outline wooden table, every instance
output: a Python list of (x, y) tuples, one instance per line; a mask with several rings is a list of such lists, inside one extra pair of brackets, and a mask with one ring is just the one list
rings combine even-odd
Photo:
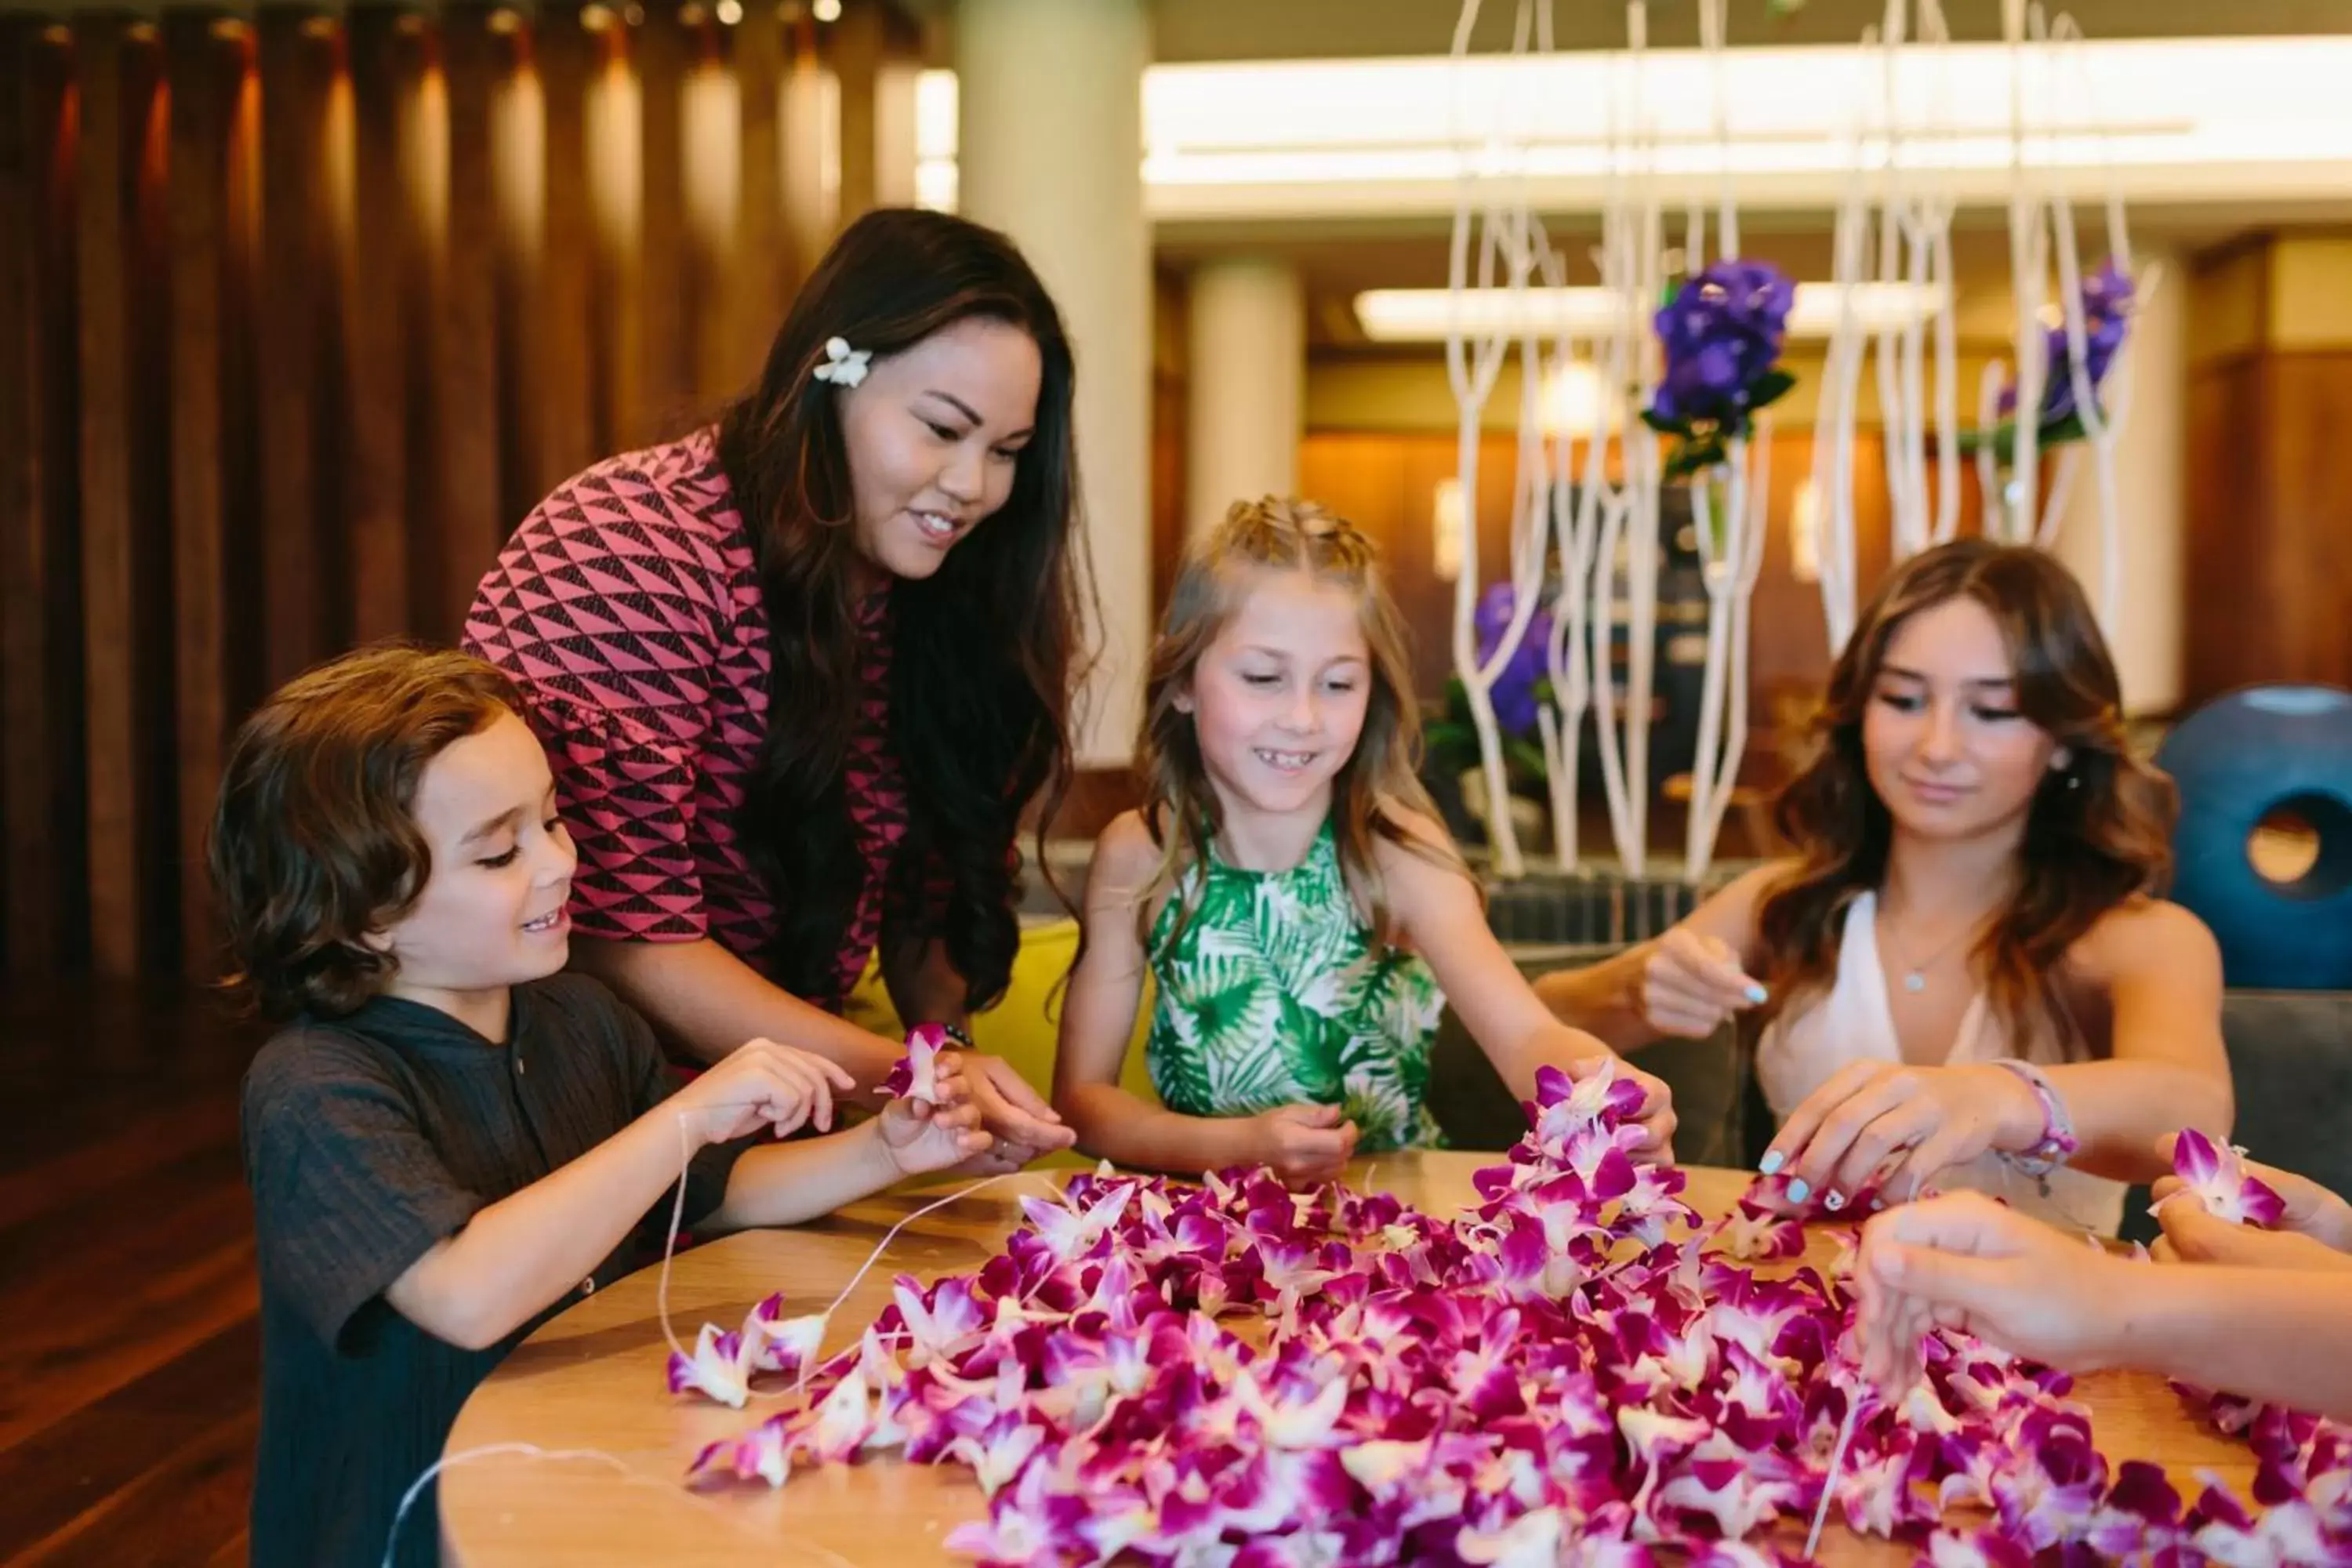
[[(446, 1561), (469, 1568), (522, 1565), (827, 1565), (961, 1562), (940, 1545), (948, 1529), (985, 1514), (981, 1492), (961, 1466), (908, 1466), (892, 1455), (795, 1472), (781, 1491), (752, 1483), (698, 1494), (682, 1484), (688, 1465), (703, 1443), (738, 1434), (782, 1405), (756, 1398), (741, 1412), (665, 1392), (666, 1347), (655, 1305), (658, 1268), (649, 1268), (573, 1307), (534, 1333), (470, 1397), (447, 1442), (451, 1454), (495, 1443), (527, 1443), (547, 1450), (597, 1450), (622, 1462), (497, 1457), (444, 1471), (440, 1489)], [(691, 1248), (677, 1258), (669, 1289), (673, 1323), (684, 1342), (707, 1320), (730, 1329), (767, 1293), (784, 1291), (786, 1316), (824, 1310), (895, 1222), (948, 1190), (953, 1184), (867, 1200), (814, 1226), (745, 1233)], [(1016, 1198), (1048, 1190), (1059, 1178), (1041, 1172), (1007, 1179), (918, 1221), (900, 1233), (833, 1321), (827, 1352), (845, 1345), (887, 1305), (891, 1279), (903, 1271), (925, 1279), (977, 1269), (1022, 1220)], [(2245, 1495), (2252, 1463), (2244, 1446), (2197, 1429), (2159, 1379), (2105, 1373), (2077, 1384), (2105, 1455), (2161, 1462), (2188, 1497), (2197, 1490), (2193, 1471), (2208, 1468)], [(1493, 1154), (1427, 1153), (1370, 1162), (1370, 1185), (1434, 1215), (1451, 1215), (1473, 1200), (1472, 1172), (1495, 1161)], [(1910, 1563), (1910, 1550), (1852, 1535), (1835, 1523), (1824, 1535), (1821, 1561), (1840, 1564)], [(1748, 1179), (1744, 1173), (1694, 1167), (1686, 1197), (1703, 1214), (1727, 1213)], [(1836, 1247), (1822, 1235), (1808, 1256), (1827, 1265)], [(1349, 1179), (1363, 1187), (1367, 1164), (1359, 1162)]]

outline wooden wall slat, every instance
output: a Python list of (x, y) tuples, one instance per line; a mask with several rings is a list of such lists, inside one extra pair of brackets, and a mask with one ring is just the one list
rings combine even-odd
[(640, 244), (645, 369), (640, 422), (629, 444), (639, 445), (677, 434), (691, 414), (695, 398), (694, 346), (685, 299), (688, 281), (684, 185), (682, 89), (688, 55), (688, 33), (679, 18), (677, 0), (648, 0), (631, 38), (640, 98), (642, 167)]
[[(29, 18), (0, 17), (0, 725), (14, 738), (20, 706), (37, 717), (45, 705), (41, 650), (39, 458), (34, 448), (35, 411), (42, 396), (35, 354), (32, 289), (37, 155), (31, 58), (38, 39)], [(39, 840), (46, 794), (43, 747), (18, 742), (0, 752), (0, 854)], [(0, 906), (0, 973), (28, 973), (31, 953), (47, 946), (51, 935), (45, 888), (20, 870), (9, 875)]]
[(364, 6), (354, 10), (348, 24), (352, 149), (347, 218), (341, 237), (340, 289), (345, 370), (341, 414), (349, 433), (346, 508), (350, 577), (338, 588), (349, 604), (352, 637), (364, 644), (408, 629), (407, 363), (403, 285), (407, 205), (400, 187), (400, 139), (407, 101), (415, 92), (414, 72), (391, 11)]
[(887, 46), (885, 21), (877, 5), (859, 4), (845, 6), (829, 38), (833, 67), (839, 83), (839, 187), (838, 223), (845, 226), (877, 204), (880, 190), (878, 121), (876, 92)]
[(349, 633), (341, 596), (320, 593), (320, 583), (343, 578), (334, 565), (342, 508), (330, 500), (338, 466), (330, 459), (334, 405), (318, 395), (331, 377), (334, 263), (327, 162), (332, 151), (329, 98), (334, 63), (331, 41), (314, 37), (304, 15), (271, 6), (257, 16), (264, 166), (262, 279), (269, 307), (257, 315), (263, 470), (260, 578), (264, 682), (272, 688), (321, 658)]
[(534, 40), (517, 17), (495, 31), (490, 132), (496, 240), (493, 260), (496, 331), (499, 492), (496, 503), (500, 534), (511, 530), (540, 497), (537, 476), (542, 410), (547, 398), (544, 344), (547, 324), (537, 305), (546, 165), (543, 104), (532, 58)]
[(586, 169), (585, 96), (593, 47), (572, 5), (543, 6), (531, 39), (543, 116), (544, 174), (537, 244), (528, 257), (530, 332), (524, 363), (532, 379), (524, 510), (509, 507), (509, 529), (554, 486), (588, 466), (596, 457), (590, 363), (590, 296), (594, 239)]
[(592, 37), (590, 74), (583, 120), (588, 148), (590, 223), (593, 237), (590, 296), (589, 360), (593, 391), (593, 447), (600, 453), (615, 453), (641, 443), (646, 426), (644, 283), (640, 240), (644, 174), (641, 102), (632, 62), (632, 31), (608, 23)]
[(430, 322), (433, 443), (425, 458), (438, 485), (426, 490), (437, 498), (425, 530), (437, 536), (434, 552), (437, 573), (432, 598), (421, 606), (416, 631), (436, 641), (455, 642), (475, 589), (503, 540), (499, 459), (498, 251), (499, 225), (492, 171), (491, 104), (499, 50), (484, 10), (467, 6), (444, 12), (440, 37), (446, 111), (446, 168), (433, 173), (446, 183), (446, 212), (430, 267), (437, 311)]
[(230, 679), (226, 647), (227, 581), (224, 509), (224, 435), (227, 419), (226, 330), (223, 310), (230, 116), (208, 17), (184, 13), (168, 16), (163, 24), (169, 100), (171, 548), (173, 574), (173, 683), (178, 842), (188, 848), (178, 882), (184, 960), (193, 979), (214, 973), (214, 907), (195, 851), (202, 845), (221, 770)]
[(154, 334), (158, 321), (157, 138), (163, 108), (150, 28), (110, 19), (88, 22), (78, 32), (78, 74), (82, 119), (79, 162), (82, 535), (92, 960), (100, 974), (127, 977), (170, 961), (164, 951), (176, 910), (161, 888), (171, 869), (173, 816), (158, 808), (171, 731), (168, 710), (156, 688), (158, 643), (169, 649), (169, 605), (154, 581), (170, 558), (154, 551), (168, 502), (168, 462), (158, 446), (161, 383)]
[(746, 175), (740, 158), (742, 144), (739, 85), (728, 77), (721, 33), (735, 32), (706, 18), (687, 32), (688, 65), (681, 104), (687, 134), (681, 147), (680, 183), (698, 187), (698, 198), (688, 203), (683, 216), (680, 289), (691, 375), (688, 415), (704, 417), (736, 389), (733, 364), (738, 344), (730, 292), (737, 279), (735, 238), (744, 204)]
[(443, 311), (442, 230), (449, 216), (446, 80), (440, 71), (429, 22), (421, 13), (400, 13), (389, 51), (396, 79), (393, 226), (397, 261), (395, 289), (404, 326), (399, 347), (403, 408), (404, 512), (402, 526), (407, 554), (407, 599), (400, 624), (403, 633), (429, 639), (440, 637), (447, 568), (446, 532), (436, 511), (442, 500), (437, 466), (442, 413), (436, 399), (438, 331)]
[(76, 126), (68, 48), (37, 17), (0, 17), (0, 728), (7, 738), (0, 777), (0, 845), (5, 855), (0, 930), (9, 973), (46, 977), (87, 960), (88, 939), (84, 815), (78, 492), (79, 363), (74, 268)]
[(786, 41), (781, 18), (775, 7), (756, 5), (730, 33), (730, 66), (737, 83), (740, 117), (740, 189), (732, 279), (728, 289), (731, 324), (730, 351), (713, 368), (720, 386), (747, 389), (761, 373), (768, 348), (798, 279), (800, 267), (784, 222), (780, 103)]
[(127, 195), (127, 374), (131, 391), (130, 427), (132, 623), (130, 654), (133, 681), (135, 804), (142, 821), (142, 851), (138, 863), (138, 900), (145, 973), (164, 973), (178, 960), (181, 868), (178, 809), (173, 784), (176, 735), (172, 664), (175, 654), (174, 559), (172, 540), (170, 104), (160, 28), (135, 22), (127, 31), (125, 85), (126, 132), (138, 128)]
[(81, 488), (80, 526), (84, 587), (89, 897), (93, 962), (102, 974), (136, 973), (142, 957), (135, 883), (142, 843), (133, 794), (135, 725), (130, 652), (132, 606), (127, 300), (123, 273), (127, 226), (123, 45), (119, 26), (92, 22), (78, 31), (76, 62), (79, 115), (77, 215), (79, 230)]

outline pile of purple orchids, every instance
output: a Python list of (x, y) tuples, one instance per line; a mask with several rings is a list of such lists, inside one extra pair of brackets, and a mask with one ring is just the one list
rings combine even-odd
[[(1924, 1342), (1922, 1377), (1897, 1398), (1884, 1397), (1856, 1373), (1848, 1249), (1828, 1273), (1800, 1264), (1804, 1224), (1764, 1182), (1725, 1220), (1707, 1226), (1682, 1201), (1683, 1173), (1634, 1163), (1640, 1089), (1606, 1073), (1577, 1082), (1546, 1069), (1525, 1140), (1476, 1178), (1476, 1206), (1447, 1220), (1334, 1185), (1295, 1194), (1264, 1171), (1229, 1173), (1197, 1185), (1101, 1172), (1073, 1177), (1061, 1198), (1023, 1198), (1027, 1222), (978, 1273), (895, 1284), (895, 1300), (850, 1348), (818, 1362), (824, 1316), (783, 1319), (781, 1297), (761, 1303), (737, 1333), (706, 1326), (693, 1354), (672, 1359), (670, 1386), (742, 1407), (757, 1377), (781, 1383), (789, 1407), (696, 1458), (694, 1480), (784, 1483), (792, 1469), (885, 1453), (969, 1468), (987, 1498), (987, 1517), (952, 1531), (950, 1547), (988, 1563), (1220, 1565), (1693, 1563), (1714, 1568), (1787, 1563), (1823, 1494), (1853, 1530), (1911, 1543), (1936, 1568), (2122, 1558), (2167, 1564), (2344, 1561), (2352, 1556), (2352, 1440), (2324, 1422), (2187, 1393), (2250, 1434), (2261, 1463), (2256, 1511), (2214, 1485), (2187, 1505), (2154, 1465), (2104, 1461), (2067, 1377), (1943, 1330)], [(2183, 1175), (2200, 1202), (2260, 1209), (2232, 1156), (2184, 1135)], [(1829, 1476), (1833, 1442), (1852, 1406), (1856, 1416), (1843, 1469)]]

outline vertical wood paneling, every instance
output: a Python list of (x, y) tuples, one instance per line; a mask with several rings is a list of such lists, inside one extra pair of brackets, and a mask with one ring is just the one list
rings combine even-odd
[(331, 523), (342, 516), (332, 482), (338, 467), (325, 452), (338, 423), (319, 391), (332, 384), (334, 322), (327, 307), (335, 279), (325, 163), (331, 153), (331, 43), (313, 36), (303, 15), (273, 6), (258, 15), (259, 70), (264, 82), (262, 288), (269, 305), (257, 318), (263, 477), (260, 570), (264, 681), (272, 687), (322, 658), (348, 634), (336, 595), (320, 593), (320, 584), (342, 578), (331, 565)]
[(393, 12), (363, 6), (353, 11), (349, 25), (352, 176), (339, 248), (342, 254), (341, 310), (345, 371), (341, 410), (348, 432), (346, 516), (350, 578), (335, 589), (349, 604), (352, 640), (365, 643), (398, 634), (408, 627), (407, 321), (402, 291), (408, 209), (400, 185), (402, 127), (415, 90), (415, 71)]
[(2271, 348), (2264, 356), (2263, 397), (2273, 416), (2257, 427), (2256, 447), (2268, 468), (2266, 487), (2271, 501), (2271, 547), (2258, 558), (2263, 563), (2261, 597), (2276, 626), (2273, 658), (2249, 678), (2352, 687), (2352, 451), (2343, 439), (2347, 420), (2352, 420), (2352, 352)]
[[(841, 90), (818, 50), (829, 32), (757, 0), (729, 27), (698, 0), (587, 9), (569, 0), (524, 15), (465, 0), (435, 11), (358, 5), (338, 17), (271, 5), (247, 21), (177, 10), (160, 25), (89, 10), (67, 22), (0, 15), (0, 960), (21, 973), (89, 963), (108, 975), (218, 973), (218, 940), (200, 854), (229, 733), (264, 691), (344, 647), (390, 637), (455, 637), (477, 581), (508, 531), (547, 489), (603, 455), (675, 432), (755, 378), (792, 286), (830, 229)], [(787, 58), (803, 90), (785, 113)]]
[(800, 272), (784, 224), (780, 106), (784, 39), (782, 26), (774, 6), (753, 5), (741, 24), (732, 29), (730, 66), (737, 86), (740, 120), (740, 200), (735, 232), (734, 276), (729, 289), (731, 319), (729, 353), (713, 369), (720, 387), (738, 390), (751, 385), (763, 368), (766, 348), (781, 321)]
[(168, 580), (168, 546), (163, 531), (170, 470), (163, 436), (159, 220), (166, 112), (152, 26), (93, 20), (77, 31), (81, 119), (79, 161), (81, 398), (80, 450), (90, 899), (93, 963), (102, 975), (129, 976), (165, 963), (173, 904), (171, 813), (164, 799), (171, 730), (159, 667), (171, 644), (170, 605), (156, 579)]
[(583, 123), (588, 145), (590, 220), (593, 236), (590, 296), (590, 369), (595, 391), (593, 444), (598, 452), (613, 453), (636, 445), (645, 426), (646, 392), (644, 275), (641, 252), (644, 154), (640, 93), (632, 63), (630, 31), (607, 19), (595, 31)]
[[(169, 108), (170, 358), (171, 372), (170, 458), (177, 822), (179, 843), (193, 852), (202, 842), (220, 773), (230, 681), (226, 621), (231, 587), (226, 569), (225, 426), (236, 418), (228, 362), (224, 281), (228, 276), (228, 184), (233, 84), (222, 81), (221, 46), (205, 16), (183, 13), (163, 21)], [(214, 973), (213, 900), (190, 852), (179, 879), (183, 957), (194, 979)]]
[(79, 29), (75, 45), (79, 113), (77, 213), (79, 231), (81, 490), (80, 524), (84, 600), (89, 891), (93, 962), (102, 974), (135, 973), (142, 958), (137, 896), (142, 838), (133, 796), (136, 720), (129, 651), (135, 612), (131, 584), (131, 406), (126, 285), (127, 168), (135, 155), (136, 131), (126, 137), (123, 44), (119, 26), (93, 23)]
[[(593, 42), (572, 6), (544, 6), (531, 41), (543, 114), (543, 195), (538, 242), (526, 254), (530, 320), (521, 371), (533, 378), (525, 421), (530, 465), (524, 509), (593, 460), (595, 455), (589, 350), (592, 331), (590, 297), (594, 235), (590, 206), (584, 110)], [(526, 514), (510, 504), (507, 523), (510, 529)]]
[(446, 191), (446, 216), (432, 237), (438, 247), (430, 262), (437, 315), (430, 330), (433, 445), (423, 459), (437, 482), (428, 528), (436, 537), (436, 579), (419, 614), (416, 630), (436, 641), (455, 641), (476, 587), (504, 538), (499, 465), (499, 429), (496, 259), (501, 242), (494, 196), (490, 121), (498, 48), (483, 9), (466, 5), (444, 12), (440, 35), (446, 121), (441, 169), (420, 173), (420, 178), (442, 182)]
[(496, 331), (499, 490), (496, 506), (500, 532), (510, 530), (537, 500), (541, 408), (545, 399), (544, 349), (547, 324), (536, 305), (545, 201), (545, 118), (540, 82), (532, 63), (532, 37), (513, 13), (499, 13), (493, 29), (496, 46), (490, 131), (493, 214), (496, 222), (494, 326)]
[(845, 5), (840, 20), (830, 29), (830, 54), (839, 84), (839, 191), (838, 221), (843, 226), (877, 204), (880, 189), (877, 87), (887, 48), (885, 20), (877, 5), (861, 3)]
[(682, 128), (680, 181), (684, 195), (680, 289), (690, 362), (690, 392), (680, 418), (704, 416), (732, 386), (728, 368), (733, 353), (735, 325), (730, 293), (736, 279), (735, 238), (743, 203), (742, 135), (739, 84), (728, 75), (720, 35), (728, 30), (706, 16), (686, 34), (690, 54), (681, 92)]
[(688, 59), (688, 34), (679, 16), (678, 0), (648, 0), (632, 38), (641, 109), (640, 133), (642, 165), (640, 241), (644, 374), (639, 425), (628, 440), (634, 446), (676, 433), (691, 412), (694, 398), (693, 341), (686, 303), (687, 263), (682, 91)]
[(83, 962), (87, 953), (79, 581), (77, 548), (79, 374), (74, 279), (76, 117), (66, 44), (33, 17), (0, 17), (0, 729), (6, 736), (0, 782), (0, 848), (5, 856), (0, 931), (10, 973), (44, 977)]

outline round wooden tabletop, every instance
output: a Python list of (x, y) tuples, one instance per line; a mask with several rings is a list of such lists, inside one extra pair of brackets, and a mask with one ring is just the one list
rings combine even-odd
[[(752, 1484), (695, 1491), (683, 1482), (688, 1464), (705, 1443), (739, 1434), (782, 1405), (757, 1397), (744, 1411), (667, 1394), (656, 1267), (643, 1271), (561, 1313), (523, 1343), (470, 1397), (448, 1438), (447, 1453), (525, 1444), (546, 1457), (508, 1450), (445, 1469), (438, 1483), (446, 1562), (464, 1568), (672, 1564), (684, 1568), (959, 1563), (940, 1543), (948, 1530), (985, 1514), (980, 1489), (961, 1466), (911, 1466), (888, 1454), (852, 1465), (798, 1468), (781, 1490)], [(867, 1258), (888, 1227), (956, 1186), (936, 1184), (875, 1197), (807, 1227), (746, 1232), (692, 1247), (677, 1258), (668, 1291), (672, 1324), (688, 1343), (705, 1320), (734, 1329), (756, 1301), (781, 1289), (787, 1317), (823, 1310)], [(888, 1303), (891, 1280), (902, 1272), (925, 1279), (977, 1269), (1023, 1221), (1016, 1199), (1056, 1185), (1065, 1173), (1035, 1173), (1007, 1178), (908, 1225), (860, 1282), (832, 1321), (826, 1352), (849, 1345)], [(2135, 1458), (2162, 1464), (2186, 1496), (2197, 1492), (2196, 1470), (2209, 1469), (2245, 1496), (2253, 1465), (2245, 1447), (2198, 1428), (2159, 1379), (2137, 1374), (2098, 1374), (2076, 1385), (2109, 1460)], [(1434, 1215), (1453, 1214), (1475, 1199), (1470, 1177), (1495, 1155), (1433, 1152), (1358, 1163), (1349, 1178)], [(1910, 1563), (1912, 1550), (1851, 1535), (1833, 1522), (1819, 1554), (1824, 1563)], [(1686, 1200), (1709, 1216), (1727, 1213), (1749, 1179), (1745, 1173), (1693, 1167)], [(1819, 1235), (1808, 1257), (1826, 1266), (1836, 1245)]]

